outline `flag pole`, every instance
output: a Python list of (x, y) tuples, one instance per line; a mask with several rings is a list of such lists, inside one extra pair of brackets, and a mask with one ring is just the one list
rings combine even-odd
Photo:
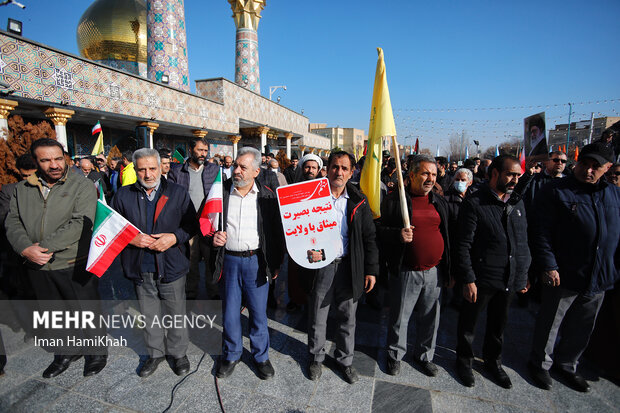
[(396, 164), (400, 199), (401, 214), (403, 218), (403, 228), (410, 228), (410, 223), (405, 195), (404, 183), (402, 173), (402, 171), (398, 146), (396, 139), (396, 136), (392, 136), (392, 145), (394, 149)]

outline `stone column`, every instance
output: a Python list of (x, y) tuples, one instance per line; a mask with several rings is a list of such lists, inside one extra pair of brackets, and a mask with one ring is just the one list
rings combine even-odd
[(263, 127), (258, 127), (257, 130), (260, 134), (261, 141), (261, 145), (259, 149), (259, 150), (262, 154), (265, 150), (265, 146), (267, 145), (267, 133), (269, 132), (269, 128), (265, 126), (261, 126)]
[(150, 122), (142, 122), (138, 125), (144, 127), (148, 128), (149, 136), (149, 148), (154, 149), (153, 135), (154, 131), (158, 128), (159, 124), (158, 123)]
[(13, 110), (18, 106), (18, 102), (12, 100), (0, 99), (0, 138), (7, 140), (8, 136), (8, 117)]
[(50, 119), (55, 125), (56, 137), (57, 141), (61, 143), (65, 151), (69, 152), (68, 151), (67, 141), (66, 126), (67, 121), (70, 119), (75, 112), (73, 110), (65, 109), (54, 107), (50, 107), (44, 111), (46, 117)]
[(240, 135), (230, 135), (228, 136), (229, 140), (233, 143), (233, 159), (236, 159), (237, 155), (238, 147), (238, 142), (241, 140), (242, 136)]
[(147, 45), (148, 57), (147, 64), (148, 78), (158, 82), (162, 82), (162, 75), (168, 75), (170, 86), (189, 92), (190, 88), (189, 83), (187, 46), (184, 12), (184, 0), (147, 0)]
[(292, 137), (294, 136), (293, 133), (289, 132), (287, 133), (285, 133), (284, 136), (286, 140), (286, 155), (288, 159), (291, 159), (291, 145)]
[(228, 0), (231, 6), (236, 27), (235, 79), (235, 83), (252, 91), (260, 94), (259, 58), (257, 29), (261, 17), (260, 13), (265, 8), (265, 0)]

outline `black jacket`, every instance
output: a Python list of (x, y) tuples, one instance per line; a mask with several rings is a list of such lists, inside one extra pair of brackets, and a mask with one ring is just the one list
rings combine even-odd
[(466, 197), (460, 208), (458, 219), (457, 248), (455, 257), (458, 257), (456, 265), (463, 284), (475, 282), (479, 286), (484, 286), (499, 290), (518, 291), (526, 287), (527, 275), (531, 260), (527, 239), (527, 223), (524, 205), (520, 195), (514, 191), (507, 203), (502, 202), (487, 184), (477, 191)]
[(274, 192), (279, 187), (279, 183), (276, 175), (269, 169), (259, 168), (259, 174), (256, 178), (256, 181), (261, 183), (261, 185), (268, 187)]
[[(396, 190), (386, 196), (381, 206), (381, 216), (379, 224), (379, 234), (380, 246), (384, 251), (388, 261), (389, 270), (393, 274), (399, 273), (405, 250), (405, 244), (400, 241), (400, 232), (403, 227), (403, 223), (400, 205), (399, 191)], [(441, 260), (439, 264), (439, 274), (442, 278), (442, 282), (446, 282), (449, 279), (445, 278), (450, 274), (450, 246), (448, 226), (449, 218), (448, 205), (443, 197), (431, 191), (428, 196), (430, 202), (436, 209), (440, 217), (440, 230), (444, 243), (444, 252)], [(409, 213), (409, 218), (411, 221), (412, 209), (411, 198), (407, 195), (405, 198), (407, 202), (407, 206)]]
[[(348, 181), (346, 188), (349, 198), (347, 201), (347, 216), (349, 247), (348, 257), (350, 257), (352, 280), (352, 290), (354, 302), (360, 299), (364, 291), (365, 276), (370, 275), (377, 276), (379, 273), (379, 254), (376, 242), (376, 230), (371, 211), (366, 196), (352, 183)], [(317, 276), (321, 269), (308, 271), (312, 278)], [(311, 278), (306, 285), (310, 288), (313, 283)]]
[(534, 235), (532, 239), (533, 253), (537, 266), (544, 270), (559, 270), (561, 287), (588, 295), (596, 294), (612, 288), (620, 279), (620, 188), (607, 184), (602, 177), (597, 185), (582, 184), (573, 176), (553, 181), (541, 189), (534, 202), (535, 220)]
[[(156, 263), (158, 275), (163, 282), (172, 282), (186, 275), (189, 270), (189, 252), (188, 241), (198, 231), (195, 211), (187, 190), (179, 185), (169, 182), (163, 177), (156, 197), (157, 201), (155, 216), (152, 233), (173, 233), (177, 239), (177, 243), (164, 252), (156, 253)], [(139, 229), (144, 232), (147, 230), (145, 202), (140, 198), (145, 196), (138, 183), (119, 188), (112, 201), (111, 207), (118, 212)], [(143, 281), (141, 274), (141, 267), (144, 250), (128, 244), (121, 253), (121, 262), (125, 276), (140, 285)]]
[[(188, 191), (189, 189), (189, 160), (182, 165), (172, 164), (168, 176), (167, 180), (182, 186)], [(203, 166), (202, 177), (204, 196), (207, 196), (212, 185), (215, 180), (220, 169), (220, 167), (212, 163), (205, 162)]]
[[(259, 248), (261, 252), (258, 257), (260, 269), (264, 271), (270, 281), (273, 279), (274, 273), (280, 266), (283, 260), (284, 252), (284, 235), (276, 196), (274, 191), (255, 180), (258, 189), (257, 200), (257, 206), (258, 210), (257, 217), (258, 222), (257, 226), (259, 237)], [(215, 269), (213, 275), (213, 282), (219, 281), (222, 275), (224, 262), (225, 246), (221, 247), (213, 247), (215, 251)], [(232, 179), (227, 179), (223, 185), (223, 213), (224, 231), (226, 231), (227, 223), (227, 216), (230, 194), (233, 189)]]

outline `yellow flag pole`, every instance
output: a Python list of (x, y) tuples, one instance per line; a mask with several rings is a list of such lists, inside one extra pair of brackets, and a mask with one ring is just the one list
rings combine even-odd
[(392, 136), (392, 145), (394, 149), (394, 154), (396, 162), (397, 173), (400, 199), (401, 214), (403, 219), (403, 228), (410, 228), (410, 222), (409, 218), (405, 192), (399, 151), (396, 136)]

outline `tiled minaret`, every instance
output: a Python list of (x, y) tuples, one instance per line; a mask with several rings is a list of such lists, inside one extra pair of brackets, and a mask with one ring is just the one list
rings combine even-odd
[(184, 0), (147, 0), (147, 25), (148, 65), (148, 78), (161, 83), (163, 74), (169, 77), (169, 85), (182, 90), (190, 91), (189, 82), (187, 47), (184, 12)]
[(257, 29), (261, 17), (260, 13), (265, 8), (265, 0), (228, 0), (231, 6), (236, 27), (235, 82), (239, 85), (260, 94), (259, 58)]

